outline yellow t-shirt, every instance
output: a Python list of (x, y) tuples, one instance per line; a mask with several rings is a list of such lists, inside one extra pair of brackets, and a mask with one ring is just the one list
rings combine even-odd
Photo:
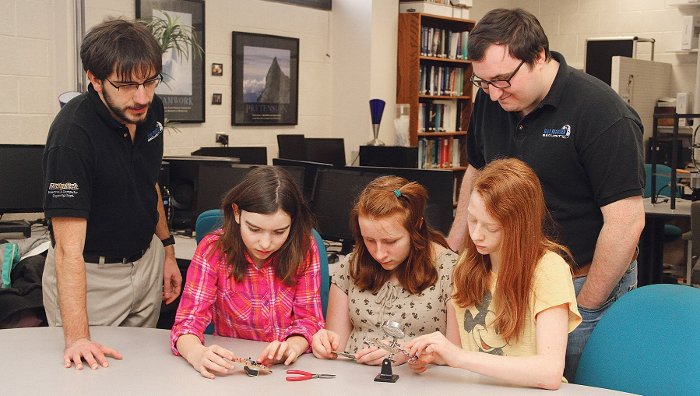
[(547, 252), (540, 260), (535, 271), (533, 285), (534, 297), (530, 299), (530, 309), (526, 312), (524, 331), (516, 343), (512, 345), (505, 342), (497, 332), (494, 325), (495, 313), (492, 304), (494, 288), (496, 283), (494, 278), (489, 291), (478, 306), (464, 307), (459, 307), (451, 300), (456, 312), (457, 320), (462, 347), (466, 350), (484, 352), (496, 355), (509, 356), (528, 356), (536, 354), (536, 331), (535, 318), (538, 313), (555, 306), (568, 303), (569, 310), (568, 331), (573, 331), (582, 320), (576, 304), (576, 297), (569, 265), (564, 260), (561, 256), (553, 252)]

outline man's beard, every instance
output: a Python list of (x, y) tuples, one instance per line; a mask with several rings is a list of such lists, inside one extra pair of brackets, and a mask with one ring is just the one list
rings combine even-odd
[[(124, 123), (135, 124), (137, 125), (142, 123), (146, 120), (147, 114), (147, 110), (144, 113), (141, 118), (130, 117), (126, 112), (129, 107), (120, 108), (113, 104), (109, 95), (106, 90), (103, 90), (102, 93), (108, 108), (118, 119)], [(147, 109), (150, 107), (151, 102), (148, 102), (144, 107)], [(135, 108), (142, 108), (142, 106), (138, 106), (140, 107)]]

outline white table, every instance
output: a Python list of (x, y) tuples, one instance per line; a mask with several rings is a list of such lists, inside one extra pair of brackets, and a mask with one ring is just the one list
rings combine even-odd
[[(517, 395), (541, 394), (552, 395), (550, 391), (509, 386), (480, 375), (447, 367), (431, 367), (426, 374), (416, 375), (405, 365), (394, 368), (394, 373), (401, 376), (395, 384), (373, 382), (374, 377), (379, 373), (379, 367), (362, 365), (346, 360), (329, 361), (316, 359), (310, 354), (304, 355), (290, 367), (317, 373), (329, 373), (338, 375), (333, 379), (318, 379), (296, 382), (285, 382), (285, 366), (273, 366), (272, 373), (254, 378), (246, 376), (241, 369), (230, 375), (210, 380), (200, 376), (183, 358), (173, 356), (169, 349), (169, 331), (156, 329), (109, 327), (92, 327), (91, 333), (94, 340), (117, 349), (125, 357), (121, 361), (110, 359), (110, 368), (74, 370), (64, 368), (62, 358), (63, 345), (62, 328), (35, 328), (0, 330), (0, 378), (2, 382), (1, 393), (5, 395), (215, 395), (363, 395), (439, 395), (494, 394)], [(228, 348), (241, 357), (257, 357), (266, 343), (220, 337), (207, 336), (209, 344), (213, 342)], [(570, 384), (563, 384), (557, 393), (569, 395), (603, 395), (624, 393)]]

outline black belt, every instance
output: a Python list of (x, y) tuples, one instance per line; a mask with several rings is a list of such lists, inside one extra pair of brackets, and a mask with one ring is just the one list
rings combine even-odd
[(96, 263), (100, 264), (102, 263), (106, 264), (119, 263), (125, 264), (137, 261), (145, 254), (148, 249), (144, 249), (138, 253), (127, 257), (119, 257), (101, 256), (96, 254), (92, 254), (84, 253), (83, 255), (85, 263)]

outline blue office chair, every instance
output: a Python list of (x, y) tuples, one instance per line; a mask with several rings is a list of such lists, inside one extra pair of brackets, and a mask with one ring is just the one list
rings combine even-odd
[(588, 340), (579, 363), (575, 382), (579, 384), (605, 388), (638, 394), (659, 395), (700, 395), (700, 359), (698, 355), (700, 348), (700, 337), (697, 332), (700, 327), (700, 289), (680, 285), (659, 284), (642, 287), (627, 293), (612, 305), (601, 319)]
[[(671, 185), (671, 167), (661, 164), (657, 164), (655, 178), (656, 176), (656, 196), (670, 196), (671, 192), (670, 183)], [(680, 227), (672, 224), (664, 224), (664, 241), (669, 242), (675, 240), (681, 237), (683, 233)], [(645, 190), (643, 194), (644, 199), (652, 196), (651, 183), (652, 169), (651, 164), (644, 164), (646, 177), (645, 182)], [(679, 186), (676, 196), (680, 197), (682, 191)]]
[[(319, 251), (321, 272), (321, 296), (323, 315), (326, 316), (330, 283), (330, 278), (328, 266), (328, 256), (323, 239), (314, 228), (313, 233)], [(213, 209), (202, 212), (198, 217), (195, 224), (196, 240), (198, 244), (206, 234), (219, 228), (223, 225), (223, 215), (220, 209)]]

